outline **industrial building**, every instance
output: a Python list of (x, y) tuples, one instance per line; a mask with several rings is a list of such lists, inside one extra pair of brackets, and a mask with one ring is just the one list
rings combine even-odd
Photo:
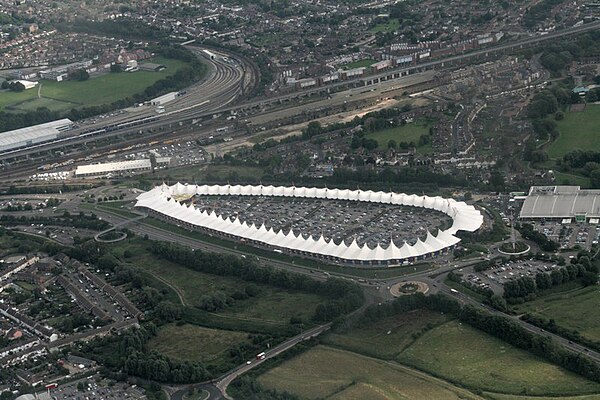
[(39, 82), (35, 81), (23, 80), (17, 80), (14, 82), (18, 82), (20, 83), (24, 86), (25, 90), (29, 89), (34, 88), (38, 85)]
[(150, 104), (154, 106), (161, 106), (166, 104), (174, 100), (178, 97), (178, 92), (170, 92), (166, 94), (150, 100)]
[(72, 71), (78, 69), (86, 69), (92, 65), (92, 60), (86, 60), (88, 61), (79, 62), (61, 66), (55, 67), (40, 71), (39, 74), (40, 78), (48, 80), (52, 80), (60, 82), (67, 79), (69, 71)]
[(149, 62), (145, 63), (138, 64), (138, 68), (143, 71), (156, 72), (162, 71), (163, 70), (167, 68), (165, 65), (153, 63), (147, 63)]
[[(138, 160), (122, 161), (106, 163), (82, 165), (77, 167), (75, 173), (75, 177), (87, 177), (115, 175), (132, 172), (138, 172), (151, 171), (153, 167), (151, 158)], [(160, 166), (169, 165), (170, 161), (170, 157), (156, 157), (156, 166)]]
[[(363, 265), (395, 265), (418, 260), (444, 253), (459, 243), (461, 239), (454, 235), (460, 231), (474, 232), (480, 228), (483, 223), (483, 216), (475, 207), (453, 199), (386, 192), (297, 187), (236, 185), (185, 185), (178, 183), (171, 186), (164, 184), (138, 196), (136, 206), (147, 210), (151, 214), (186, 227), (218, 235), (275, 251), (339, 263)], [(217, 213), (198, 210), (191, 203), (185, 204), (181, 201), (197, 196), (262, 196), (313, 199), (325, 199), (390, 204), (417, 207), (438, 211), (446, 214), (454, 220), (450, 228), (438, 231), (436, 236), (428, 231), (425, 240), (418, 238), (412, 246), (406, 243), (398, 247), (393, 241), (385, 248), (379, 245), (372, 248), (365, 244), (361, 247), (355, 240), (348, 244), (343, 241), (336, 243), (322, 234), (317, 236), (306, 235), (291, 228), (287, 231), (268, 228), (263, 224), (248, 224), (237, 218), (224, 218)]]
[(597, 223), (600, 216), (600, 189), (590, 190), (586, 190), (582, 189), (578, 186), (532, 186), (521, 210), (520, 219), (525, 220), (545, 219), (552, 220), (561, 220), (565, 222), (571, 222), (573, 218), (578, 222), (584, 222)]
[(68, 119), (62, 119), (42, 124), (10, 131), (0, 133), (0, 153), (54, 140), (59, 138), (60, 133), (68, 130), (73, 127), (73, 122)]

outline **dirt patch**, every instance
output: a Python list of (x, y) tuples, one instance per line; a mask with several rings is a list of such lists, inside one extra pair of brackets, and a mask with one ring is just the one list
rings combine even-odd
[(570, 111), (573, 112), (582, 112), (585, 110), (586, 106), (586, 104), (582, 103), (578, 104), (574, 104), (570, 106)]

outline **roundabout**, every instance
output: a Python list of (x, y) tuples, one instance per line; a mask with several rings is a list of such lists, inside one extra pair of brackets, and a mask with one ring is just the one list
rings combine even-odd
[(105, 243), (113, 243), (121, 241), (127, 238), (127, 233), (121, 231), (117, 231), (111, 228), (111, 230), (105, 231), (100, 233), (96, 235), (94, 239), (98, 242)]
[(417, 293), (421, 293), (425, 294), (429, 291), (429, 287), (426, 283), (415, 281), (410, 281), (406, 282), (400, 282), (390, 287), (390, 292), (394, 297), (398, 297), (406, 295), (411, 295)]
[(502, 245), (498, 247), (498, 252), (503, 255), (514, 256), (522, 255), (528, 253), (530, 250), (530, 246), (523, 242), (518, 241), (516, 242), (506, 242), (502, 244)]

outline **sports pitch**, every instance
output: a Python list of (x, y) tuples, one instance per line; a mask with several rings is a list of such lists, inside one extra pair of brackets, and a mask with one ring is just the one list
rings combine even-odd
[(106, 73), (92, 77), (85, 81), (69, 81), (59, 82), (44, 80), (40, 81), (41, 87), (36, 87), (19, 93), (4, 91), (0, 93), (0, 110), (15, 112), (22, 112), (33, 111), (41, 107), (46, 107), (52, 111), (67, 111), (73, 108), (106, 104), (119, 100), (143, 91), (157, 81), (173, 74), (187, 64), (182, 61), (160, 57), (156, 57), (146, 61), (168, 66), (164, 70), (157, 72), (144, 71), (113, 73)]
[(587, 151), (600, 151), (600, 105), (596, 104), (588, 104), (583, 112), (566, 112), (563, 120), (557, 122), (558, 128), (560, 135), (548, 148), (548, 154), (551, 159), (559, 159), (567, 153), (576, 149)]

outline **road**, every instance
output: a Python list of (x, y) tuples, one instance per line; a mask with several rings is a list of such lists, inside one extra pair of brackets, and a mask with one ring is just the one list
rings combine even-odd
[(315, 337), (330, 329), (331, 324), (326, 324), (308, 330), (266, 351), (265, 352), (265, 358), (260, 360), (251, 360), (249, 364), (244, 364), (225, 374), (217, 380), (216, 385), (223, 397), (230, 399), (230, 398), (226, 393), (227, 388), (233, 380), (266, 361), (290, 349), (297, 344)]
[(100, 232), (94, 236), (94, 240), (105, 243), (111, 243), (122, 240), (127, 236), (119, 238), (107, 240), (105, 239), (101, 239), (101, 236), (107, 233), (117, 229), (126, 225), (130, 223), (133, 223), (142, 219), (145, 218), (145, 215), (141, 215), (138, 217), (134, 218), (130, 220), (126, 220), (122, 222), (115, 224), (111, 227), (105, 230)]
[[(453, 291), (443, 283), (448, 272), (452, 270), (466, 268), (482, 260), (472, 259), (459, 262), (454, 262), (439, 266), (433, 271), (417, 272), (400, 277), (384, 279), (366, 279), (362, 282), (356, 282), (363, 287), (367, 301), (363, 307), (355, 312), (360, 312), (370, 305), (394, 299), (387, 287), (399, 282), (410, 280), (417, 280), (428, 284), (430, 288), (430, 293), (442, 293), (456, 299), (462, 303), (484, 308), (491, 314), (509, 318), (530, 332), (552, 338), (556, 343), (573, 352), (587, 356), (600, 363), (600, 357), (599, 353), (549, 332), (545, 332), (515, 316), (506, 314), (482, 304), (462, 293)], [(139, 235), (147, 235), (152, 239), (176, 243), (196, 249), (216, 252), (233, 254), (242, 256), (244, 252), (236, 249), (203, 242), (181, 234), (150, 225), (139, 217), (130, 219), (96, 207), (93, 211), (103, 219), (114, 225), (121, 225), (127, 221), (129, 229)], [(215, 382), (198, 384), (191, 387), (208, 391), (211, 399), (218, 399), (223, 398), (228, 385), (238, 377), (265, 361), (257, 360), (252, 360), (250, 364), (243, 364), (220, 377)], [(266, 359), (272, 358), (311, 337), (321, 334), (329, 329), (329, 324), (313, 328), (282, 343), (266, 352)], [(309, 275), (313, 278), (323, 280), (329, 277), (319, 273), (313, 275), (308, 268), (295, 265), (291, 263), (261, 257), (261, 264), (298, 273)], [(70, 193), (63, 195), (69, 199), (60, 206), (67, 209), (72, 213), (76, 213), (84, 200), (75, 194)], [(172, 388), (171, 398), (180, 400), (190, 387), (178, 387)], [(87, 191), (87, 194), (94, 193), (98, 195), (107, 188), (97, 188)], [(345, 278), (349, 277), (342, 274), (330, 273), (330, 275)], [(382, 287), (375, 289), (374, 282)]]
[[(383, 73), (353, 80), (345, 81), (325, 86), (284, 95), (271, 97), (267, 99), (254, 100), (229, 106), (238, 99), (254, 84), (255, 79), (247, 77), (251, 74), (249, 65), (236, 60), (235, 55), (227, 53), (227, 61), (221, 58), (215, 60), (207, 59), (210, 64), (211, 71), (208, 79), (198, 85), (192, 86), (189, 93), (167, 107), (165, 113), (158, 116), (157, 120), (116, 131), (102, 133), (102, 138), (136, 132), (142, 129), (172, 128), (182, 122), (212, 115), (216, 112), (228, 113), (243, 110), (255, 112), (267, 105), (326, 91), (336, 91), (339, 87), (366, 86), (370, 84), (379, 84), (381, 80), (388, 80), (392, 76), (404, 79), (408, 75), (460, 63), (474, 59), (525, 47), (575, 34), (586, 32), (600, 28), (600, 21), (595, 21), (588, 24), (510, 42), (464, 54), (457, 55), (404, 68), (393, 69)], [(112, 124), (123, 123), (134, 117), (138, 119), (152, 115), (155, 116), (153, 109), (145, 109), (138, 112), (95, 123), (71, 132), (75, 135)], [(37, 145), (31, 148), (0, 154), (0, 159), (8, 159), (18, 156), (31, 154), (37, 151), (63, 147), (66, 142)], [(93, 137), (72, 139), (68, 142), (76, 144), (93, 140)], [(196, 54), (203, 56), (202, 49), (195, 47), (191, 47)]]
[[(98, 138), (103, 138), (137, 132), (141, 129), (146, 130), (179, 125), (180, 121), (189, 120), (198, 115), (210, 115), (228, 106), (237, 100), (252, 87), (256, 78), (247, 76), (253, 72), (248, 65), (243, 64), (232, 55), (227, 53), (221, 53), (228, 58), (226, 62), (222, 58), (212, 59), (205, 58), (201, 48), (193, 47), (192, 51), (204, 59), (204, 63), (208, 65), (209, 71), (206, 78), (185, 90), (186, 93), (172, 102), (165, 105), (165, 113), (157, 114), (154, 107), (147, 106), (128, 108), (126, 112), (104, 119), (96, 117), (78, 123), (78, 127), (68, 132), (69, 137), (55, 141), (34, 146), (24, 149), (1, 153), (0, 159), (8, 159), (40, 151), (60, 148), (66, 145), (80, 144), (92, 141)], [(129, 123), (130, 127), (86, 136), (86, 133), (96, 131), (107, 127)], [(131, 122), (154, 116), (156, 121), (138, 124)]]
[[(374, 293), (374, 287), (368, 282), (361, 284), (367, 293), (370, 288), (369, 304), (379, 301), (391, 301), (393, 297), (386, 288), (396, 283), (409, 280), (417, 280), (426, 283), (430, 286), (430, 293), (443, 293), (465, 304), (470, 304), (477, 307), (482, 307), (492, 314), (509, 318), (530, 332), (550, 337), (557, 343), (569, 350), (579, 354), (585, 355), (600, 363), (600, 354), (592, 350), (554, 334), (541, 330), (533, 325), (521, 320), (516, 316), (506, 314), (480, 303), (464, 294), (459, 292), (454, 292), (444, 284), (444, 279), (448, 271), (467, 267), (481, 261), (478, 259), (445, 265), (435, 270), (435, 276), (431, 278), (431, 271), (419, 272), (401, 277), (388, 279), (378, 279), (377, 281), (387, 286)], [(141, 223), (129, 227), (140, 234), (147, 234), (154, 239), (175, 242), (195, 248), (211, 251), (228, 252), (234, 254), (243, 254), (243, 252), (206, 243), (157, 228)], [(218, 380), (217, 386), (223, 393), (229, 383), (261, 362), (254, 362), (249, 365), (243, 365), (231, 371)], [(290, 348), (312, 335), (312, 331), (308, 331), (303, 335), (296, 336), (267, 352), (267, 359), (273, 357)], [(298, 273), (311, 274), (305, 267), (298, 267), (292, 264), (263, 258), (260, 263)], [(319, 279), (326, 279), (326, 276), (318, 274), (312, 277)], [(318, 330), (319, 334), (328, 329), (323, 326)], [(342, 274), (333, 273), (330, 275), (344, 277)], [(113, 219), (108, 215), (103, 214), (106, 219)]]
[(557, 343), (567, 349), (575, 353), (584, 355), (599, 363), (600, 363), (600, 353), (587, 348), (555, 334), (546, 331), (524, 321), (513, 315), (508, 315), (489, 306), (480, 303), (474, 299), (460, 292), (454, 292), (445, 285), (442, 284), (439, 288), (439, 292), (454, 298), (463, 304), (469, 304), (478, 307), (483, 307), (491, 314), (508, 318), (515, 322), (528, 331), (533, 333), (551, 338)]

